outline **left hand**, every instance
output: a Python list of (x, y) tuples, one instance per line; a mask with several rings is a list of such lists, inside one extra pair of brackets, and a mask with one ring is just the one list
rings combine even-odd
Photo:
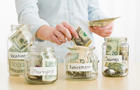
[(109, 24), (109, 25), (102, 27), (91, 27), (93, 26), (89, 27), (89, 28), (91, 32), (93, 32), (102, 37), (106, 37), (110, 36), (112, 32), (113, 24)]

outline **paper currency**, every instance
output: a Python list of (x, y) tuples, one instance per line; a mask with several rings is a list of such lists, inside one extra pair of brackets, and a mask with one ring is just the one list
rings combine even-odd
[[(52, 48), (43, 47), (33, 46), (32, 47), (34, 48), (30, 49), (34, 51), (30, 51), (29, 55), (28, 53), (28, 59), (27, 57), (26, 64), (28, 66), (24, 67), (26, 68), (25, 71), (26, 81), (27, 79), (28, 83), (37, 84), (44, 84), (51, 83), (55, 81), (56, 81), (57, 77), (57, 62), (55, 57), (54, 57)], [(37, 49), (40, 48), (39, 50)], [(36, 50), (33, 50), (34, 49)]]
[(125, 63), (115, 62), (106, 62), (105, 65), (106, 68), (103, 73), (105, 76), (118, 77), (125, 75), (128, 71), (127, 65)]
[(87, 35), (83, 30), (82, 32), (82, 30), (79, 26), (77, 30), (76, 30), (79, 36), (79, 38), (78, 39), (74, 38), (73, 39), (74, 43), (78, 46), (89, 46), (92, 42), (92, 41)]
[(25, 38), (28, 37), (26, 32), (25, 34), (23, 33), (24, 31), (19, 30), (17, 31), (12, 35), (11, 35), (9, 39), (10, 39), (14, 46), (18, 51), (23, 51), (28, 48), (28, 47), (32, 45), (31, 38), (31, 36), (29, 37), (30, 39)]
[(23, 75), (24, 73), (24, 60), (27, 54), (29, 43), (30, 40), (31, 42), (31, 35), (29, 31), (28, 32), (29, 28), (28, 25), (12, 25), (11, 28), (12, 33), (11, 34), (8, 41), (9, 41), (8, 44), (8, 57), (9, 67), (9, 71), (10, 75), (15, 76)]
[(92, 51), (94, 49), (90, 49), (86, 47), (80, 46), (76, 46), (72, 48), (68, 48), (72, 51), (71, 52), (67, 54), (66, 59), (66, 75), (67, 79), (93, 79), (93, 78), (95, 79), (97, 75), (97, 70), (96, 70), (98, 66), (97, 58), (95, 58), (96, 56), (94, 58), (94, 55)]
[(106, 49), (102, 51), (106, 51), (103, 54), (103, 65), (104, 63), (103, 70), (103, 74), (104, 76), (117, 77), (126, 76), (128, 73), (128, 61), (129, 47), (127, 42), (127, 38), (122, 37), (120, 38), (110, 37), (112, 38), (105, 38), (105, 43), (103, 45), (103, 49)]
[(122, 59), (128, 61), (129, 55), (129, 45), (126, 43), (122, 43), (120, 49), (121, 50), (120, 53), (122, 55)]
[(99, 27), (103, 27), (109, 24), (110, 24), (115, 20), (119, 18), (120, 17), (116, 17), (112, 18), (107, 18), (99, 20), (89, 21), (88, 25), (89, 23), (89, 26), (94, 26), (92, 27), (96, 26)]
[(107, 47), (106, 48), (106, 55), (119, 55), (120, 53), (120, 43), (121, 43), (119, 38), (105, 38)]
[(52, 82), (50, 81), (55, 81), (57, 78), (57, 64), (56, 59), (53, 55), (52, 53), (53, 53), (51, 48), (48, 48), (48, 52), (47, 53), (43, 52), (45, 53), (42, 53), (43, 61), (42, 66), (45, 67), (49, 67), (53, 69), (50, 69), (50, 72), (54, 72), (52, 74), (48, 75), (46, 75), (42, 76), (42, 80), (45, 81)]

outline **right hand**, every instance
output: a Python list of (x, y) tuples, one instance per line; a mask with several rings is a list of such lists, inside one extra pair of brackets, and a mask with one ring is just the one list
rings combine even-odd
[(72, 38), (73, 35), (75, 38), (78, 38), (78, 34), (77, 33), (72, 26), (65, 22), (64, 22), (61, 24), (56, 25), (56, 27), (52, 27), (50, 26), (44, 25), (40, 27), (36, 34), (38, 36), (36, 37), (42, 40), (47, 40), (55, 43), (59, 45), (60, 45), (66, 42), (66, 40), (70, 41)]

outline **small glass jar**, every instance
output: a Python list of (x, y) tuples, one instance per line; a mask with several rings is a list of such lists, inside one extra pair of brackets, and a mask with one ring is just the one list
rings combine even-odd
[(27, 54), (28, 48), (31, 44), (31, 38), (32, 36), (29, 30), (29, 28), (30, 30), (29, 25), (12, 25), (11, 28), (11, 33), (8, 40), (8, 58), (9, 68), (9, 72), (10, 76), (19, 76), (24, 74), (24, 60)]
[(102, 65), (102, 72), (104, 76), (111, 77), (119, 77), (126, 76), (128, 73), (128, 64), (129, 50), (129, 46), (127, 42), (127, 38), (122, 38), (113, 37), (109, 38), (105, 38), (105, 42), (103, 43), (102, 50), (102, 60), (103, 58), (102, 62), (103, 60)]
[(91, 48), (80, 46), (76, 46), (73, 48), (69, 48), (70, 52), (66, 55), (65, 65), (66, 79), (73, 79), (88, 80), (92, 80), (97, 78), (98, 70), (98, 59), (96, 55), (95, 55), (93, 51), (94, 49), (95, 48)]
[(27, 57), (25, 61), (25, 78), (28, 83), (33, 84), (47, 84), (55, 82), (57, 79), (57, 60), (55, 56), (54, 55), (54, 49), (52, 47), (48, 47), (36, 45), (32, 46), (31, 45), (30, 51), (28, 53)]

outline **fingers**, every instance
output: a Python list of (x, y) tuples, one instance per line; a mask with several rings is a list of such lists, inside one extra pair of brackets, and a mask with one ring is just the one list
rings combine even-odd
[(58, 43), (56, 44), (61, 45), (63, 43), (61, 42), (60, 42), (56, 36), (52, 35), (51, 40), (53, 42)]
[(110, 25), (108, 25), (104, 27), (89, 27), (90, 31), (95, 33), (103, 37), (107, 37), (111, 35), (113, 26), (112, 25), (111, 23)]
[(72, 37), (71, 34), (68, 29), (64, 27), (64, 26), (60, 24), (61, 25), (56, 25), (56, 29), (62, 33), (63, 33), (66, 38), (70, 41)]
[(78, 34), (77, 33), (72, 26), (65, 22), (61, 23), (63, 24), (65, 28), (67, 28), (70, 32), (75, 38), (79, 38)]
[(93, 29), (100, 30), (112, 30), (113, 27), (109, 25), (110, 26), (100, 27), (93, 27)]
[(60, 32), (56, 30), (54, 33), (54, 35), (58, 38), (60, 42), (65, 43), (66, 41), (66, 40), (63, 34)]

